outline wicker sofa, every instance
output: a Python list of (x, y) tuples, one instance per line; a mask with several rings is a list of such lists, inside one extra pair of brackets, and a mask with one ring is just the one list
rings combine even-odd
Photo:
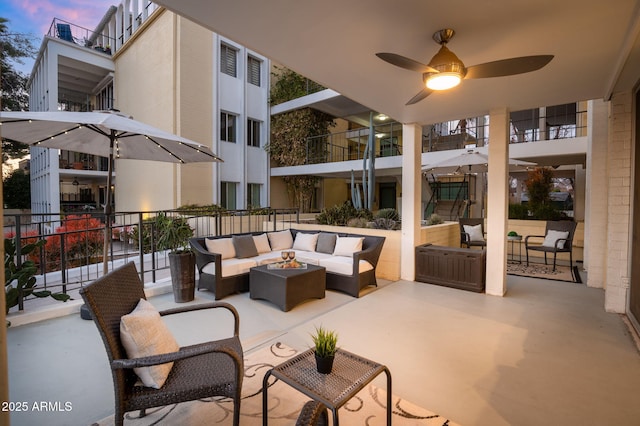
[[(282, 250), (294, 250), (299, 261), (326, 267), (326, 288), (343, 292), (358, 298), (360, 290), (369, 285), (377, 285), (375, 271), (385, 239), (384, 237), (352, 234), (290, 229), (282, 231), (268, 232), (258, 232), (219, 236), (192, 238), (190, 244), (196, 255), (196, 263), (199, 274), (198, 285), (199, 290), (205, 289), (214, 292), (216, 301), (236, 292), (245, 292), (249, 290), (249, 272), (252, 267), (282, 260), (280, 254)], [(253, 239), (257, 253), (247, 250), (242, 245)], [(361, 246), (356, 243), (361, 240)]]

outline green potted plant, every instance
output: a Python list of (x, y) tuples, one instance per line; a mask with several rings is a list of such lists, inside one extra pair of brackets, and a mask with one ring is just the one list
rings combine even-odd
[(316, 328), (316, 332), (312, 336), (315, 348), (315, 356), (317, 369), (318, 373), (327, 374), (331, 372), (336, 351), (337, 351), (337, 342), (338, 336), (336, 332), (327, 330), (321, 326)]
[(186, 219), (182, 217), (168, 217), (164, 214), (160, 214), (156, 219), (155, 225), (159, 234), (158, 243), (158, 248), (162, 250), (170, 250), (169, 255), (169, 259), (174, 299), (177, 303), (188, 302), (194, 300), (195, 286), (195, 255), (190, 248), (189, 244), (189, 240), (193, 235), (193, 230), (188, 224)]

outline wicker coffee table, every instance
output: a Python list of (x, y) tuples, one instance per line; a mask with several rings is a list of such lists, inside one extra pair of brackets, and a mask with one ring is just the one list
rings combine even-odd
[(387, 375), (387, 425), (391, 426), (392, 406), (391, 372), (385, 366), (339, 348), (334, 358), (333, 371), (329, 374), (317, 373), (314, 352), (312, 348), (273, 368), (266, 373), (263, 379), (263, 426), (268, 426), (268, 378), (272, 376), (291, 386), (311, 398), (324, 404), (333, 412), (333, 425), (339, 425), (338, 410), (377, 376), (383, 372)]
[(308, 264), (305, 269), (271, 269), (266, 265), (250, 268), (250, 298), (267, 300), (277, 305), (282, 311), (288, 311), (301, 302), (311, 298), (324, 298), (326, 287), (326, 271), (324, 267)]

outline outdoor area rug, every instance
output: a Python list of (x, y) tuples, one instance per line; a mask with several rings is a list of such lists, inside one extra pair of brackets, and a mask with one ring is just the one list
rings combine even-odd
[[(231, 425), (233, 416), (233, 402), (227, 398), (208, 398), (203, 400), (181, 403), (155, 409), (148, 409), (145, 418), (138, 418), (138, 412), (126, 413), (124, 425), (129, 426), (173, 425)], [(265, 373), (274, 366), (295, 355), (297, 351), (280, 343), (276, 343), (245, 356), (245, 375), (243, 379), (240, 426), (257, 426), (262, 424), (262, 381)], [(386, 424), (386, 391), (370, 384), (338, 411), (341, 424), (350, 425), (374, 426)], [(278, 381), (269, 388), (269, 424), (274, 426), (295, 425), (296, 420), (304, 404), (309, 398), (287, 385)], [(393, 425), (401, 425), (456, 426), (458, 425), (434, 413), (394, 396), (393, 400)], [(114, 424), (112, 415), (91, 426), (110, 426)]]
[(574, 266), (575, 275), (578, 277), (578, 281), (574, 281), (572, 276), (570, 266), (557, 265), (554, 272), (552, 264), (547, 265), (535, 263), (531, 263), (527, 266), (526, 262), (522, 262), (521, 264), (515, 263), (507, 263), (507, 274), (523, 276), (545, 279), (581, 283), (578, 267)]

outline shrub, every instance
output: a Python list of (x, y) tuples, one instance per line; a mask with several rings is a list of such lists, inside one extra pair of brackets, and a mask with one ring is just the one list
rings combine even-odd
[(378, 217), (374, 219), (374, 221), (375, 227), (378, 229), (393, 230), (397, 228), (398, 224), (396, 220), (388, 218), (382, 217)]
[(349, 220), (355, 218), (362, 218), (370, 222), (373, 218), (372, 213), (366, 209), (357, 209), (352, 205), (350, 201), (347, 201), (341, 205), (335, 205), (331, 207), (323, 209), (316, 217), (316, 221), (320, 224), (326, 225), (343, 226), (347, 225)]
[(439, 215), (434, 213), (435, 214), (431, 214), (431, 215), (427, 221), (427, 224), (428, 226), (440, 224), (444, 223), (444, 221)]
[(368, 224), (369, 220), (368, 222), (365, 218), (352, 218), (348, 220), (347, 225), (347, 226), (351, 227), (360, 228), (367, 228)]
[(523, 204), (509, 204), (509, 219), (514, 219), (525, 220), (529, 218), (528, 206)]
[(393, 208), (385, 208), (378, 210), (378, 211), (375, 216), (375, 218), (379, 218), (390, 219), (396, 222), (400, 222), (400, 216), (397, 210)]

